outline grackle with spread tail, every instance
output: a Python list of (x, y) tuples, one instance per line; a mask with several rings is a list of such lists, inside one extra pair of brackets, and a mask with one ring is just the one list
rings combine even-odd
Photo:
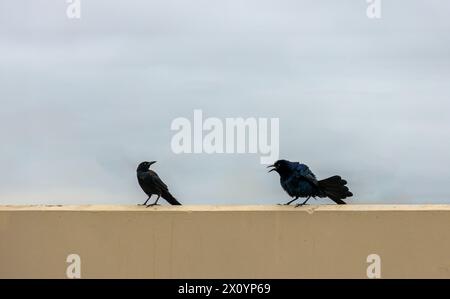
[(294, 199), (285, 204), (289, 205), (300, 197), (306, 199), (303, 203), (296, 206), (304, 205), (312, 197), (321, 197), (319, 198), (327, 197), (329, 198), (338, 204), (345, 204), (344, 199), (353, 196), (348, 187), (344, 185), (348, 183), (339, 176), (335, 176), (322, 180), (318, 181), (307, 165), (296, 162), (292, 162), (285, 160), (278, 160), (272, 165), (267, 166), (273, 168), (268, 172), (276, 171), (280, 176), (280, 181), (282, 188)]

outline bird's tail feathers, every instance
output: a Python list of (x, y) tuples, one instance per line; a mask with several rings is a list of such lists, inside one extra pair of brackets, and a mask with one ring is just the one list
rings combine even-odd
[(346, 204), (342, 199), (353, 196), (353, 195), (349, 190), (347, 186), (344, 186), (348, 183), (339, 176), (333, 176), (326, 179), (319, 181), (318, 182), (320, 190), (324, 193), (324, 195), (328, 197), (338, 204)]
[(162, 196), (166, 201), (172, 205), (181, 205), (181, 203), (167, 191), (162, 194)]

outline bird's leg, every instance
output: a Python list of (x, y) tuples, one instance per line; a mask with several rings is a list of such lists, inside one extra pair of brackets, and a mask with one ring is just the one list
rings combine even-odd
[(138, 206), (142, 206), (141, 205), (143, 206), (146, 205), (149, 200), (150, 200), (151, 196), (149, 196), (147, 200), (146, 199), (145, 203), (141, 204), (138, 204)]
[(304, 202), (300, 204), (298, 204), (294, 207), (297, 207), (305, 205), (308, 200), (309, 200), (311, 196), (308, 196)]
[(158, 196), (155, 202), (149, 205), (146, 206), (148, 207), (158, 205), (159, 205), (158, 202), (160, 198), (161, 195), (159, 193)]
[(281, 205), (289, 205), (300, 197), (296, 196), (294, 199), (284, 204), (278, 204)]

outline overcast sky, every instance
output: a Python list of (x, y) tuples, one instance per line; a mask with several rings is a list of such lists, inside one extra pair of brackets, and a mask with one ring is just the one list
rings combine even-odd
[(382, 18), (374, 21), (366, 17), (366, 0), (270, 0), (171, 0), (145, 1), (81, 0), (81, 20), (69, 20), (66, 15), (67, 2), (61, 0), (0, 0), (0, 204), (135, 204), (147, 199), (136, 182), (135, 168), (141, 160), (158, 160), (154, 167), (181, 203), (188, 204), (268, 204), (288, 201), (275, 173), (267, 174), (258, 154), (173, 154), (170, 145), (172, 135), (170, 124), (177, 116), (193, 119), (193, 109), (202, 109), (205, 117), (264, 117), (280, 119), (280, 154), (282, 158), (307, 163), (320, 179), (339, 173), (347, 179), (354, 195), (350, 203), (450, 203), (450, 2), (446, 0), (410, 0), (382, 1)]

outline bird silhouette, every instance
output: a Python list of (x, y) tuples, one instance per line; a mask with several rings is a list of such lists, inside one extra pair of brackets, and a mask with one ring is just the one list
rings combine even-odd
[[(167, 185), (160, 179), (157, 173), (149, 169), (152, 164), (156, 163), (156, 161), (148, 162), (144, 162), (140, 163), (137, 169), (137, 177), (139, 184), (144, 192), (148, 195), (148, 198), (143, 205), (150, 206), (158, 205), (158, 201), (162, 196), (165, 200), (172, 205), (181, 205), (171, 194), (168, 189)], [(155, 202), (149, 205), (146, 204), (150, 199), (152, 195), (157, 195), (157, 198)]]
[(273, 168), (268, 172), (276, 171), (280, 176), (280, 183), (282, 187), (293, 199), (284, 205), (288, 205), (300, 198), (307, 198), (304, 202), (295, 206), (300, 206), (306, 204), (311, 197), (315, 198), (318, 197), (322, 198), (327, 197), (329, 198), (338, 204), (345, 204), (344, 199), (353, 196), (346, 185), (347, 181), (343, 180), (340, 176), (333, 176), (323, 180), (318, 181), (313, 173), (307, 165), (296, 162), (292, 162), (285, 160), (278, 160), (272, 165), (266, 166)]

